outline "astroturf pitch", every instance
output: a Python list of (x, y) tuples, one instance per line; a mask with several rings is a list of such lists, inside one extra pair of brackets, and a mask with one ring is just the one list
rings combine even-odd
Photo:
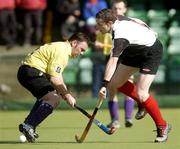
[[(28, 111), (0, 111), (0, 149), (179, 149), (180, 147), (180, 109), (176, 108), (177, 109), (162, 109), (162, 112), (167, 121), (172, 124), (172, 130), (169, 136), (168, 142), (159, 144), (153, 142), (157, 133), (152, 131), (156, 129), (154, 124), (149, 115), (148, 115), (142, 120), (138, 121), (133, 118), (133, 124), (134, 124), (132, 128), (125, 128), (124, 123), (124, 112), (120, 109), (121, 128), (116, 132), (112, 135), (108, 135), (101, 131), (97, 126), (93, 125), (88, 134), (83, 144), (77, 144), (74, 138), (75, 134), (81, 135), (88, 121), (88, 119), (76, 110), (60, 110), (56, 111), (41, 124), (37, 129), (40, 136), (36, 143), (20, 143), (19, 138), (18, 124), (23, 121), (24, 117), (28, 114)], [(107, 109), (100, 109), (97, 114), (96, 118), (105, 124), (109, 123), (109, 114)], [(89, 114), (94, 110), (88, 110)], [(136, 112), (136, 108), (134, 112)]]

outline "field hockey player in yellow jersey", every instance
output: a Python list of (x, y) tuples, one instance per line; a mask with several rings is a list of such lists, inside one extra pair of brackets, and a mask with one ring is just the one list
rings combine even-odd
[(29, 114), (25, 119), (24, 122), (19, 125), (19, 131), (24, 134), (28, 142), (35, 142), (39, 135), (35, 132), (36, 127), (44, 120), (48, 117), (59, 104), (60, 99), (63, 99), (73, 108), (76, 102), (75, 98), (71, 95), (66, 86), (63, 80), (62, 73), (68, 63), (70, 57), (74, 58), (84, 54), (89, 45), (89, 41), (88, 37), (84, 34), (79, 32), (72, 35), (67, 41), (61, 42), (54, 42), (43, 45), (33, 52), (26, 57), (22, 64), (19, 68), (17, 76), (18, 80), (22, 86), (31, 92), (33, 96), (37, 99)]

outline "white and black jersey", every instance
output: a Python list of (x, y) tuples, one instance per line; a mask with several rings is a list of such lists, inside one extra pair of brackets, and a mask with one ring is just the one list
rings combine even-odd
[(111, 52), (112, 57), (117, 57), (121, 56), (121, 63), (125, 65), (131, 66), (140, 68), (140, 72), (145, 73), (151, 74), (155, 74), (157, 71), (162, 55), (162, 45), (160, 42), (157, 38), (157, 33), (155, 32), (142, 21), (138, 19), (125, 17), (126, 16), (120, 16), (118, 20), (115, 21), (112, 27), (112, 35), (113, 45), (112, 54)]

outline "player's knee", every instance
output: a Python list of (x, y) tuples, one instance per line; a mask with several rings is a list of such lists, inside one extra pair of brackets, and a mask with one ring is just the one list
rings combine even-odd
[(60, 98), (54, 97), (52, 97), (48, 102), (53, 108), (53, 109), (57, 108), (60, 102), (60, 100), (59, 102)]
[(138, 100), (139, 98), (140, 102), (142, 102), (146, 101), (149, 96), (149, 94), (148, 93), (143, 91), (144, 90), (138, 90), (137, 92)]
[(116, 94), (115, 96), (114, 96), (108, 100), (112, 101), (117, 102), (118, 102), (118, 98)]
[(52, 105), (54, 109), (57, 108), (60, 102), (59, 99), (54, 99), (52, 103), (54, 104)]
[(128, 80), (129, 82), (134, 83), (134, 77), (135, 76), (131, 75)]
[(59, 105), (60, 101), (60, 97), (55, 91), (51, 91), (53, 92), (50, 92), (42, 98), (51, 105), (54, 109)]

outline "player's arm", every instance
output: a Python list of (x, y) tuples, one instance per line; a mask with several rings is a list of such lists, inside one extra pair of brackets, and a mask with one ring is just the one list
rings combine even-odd
[(114, 74), (117, 64), (118, 60), (118, 57), (113, 57), (111, 56), (106, 66), (105, 74), (104, 79), (105, 80), (108, 82), (111, 80), (113, 74)]
[(129, 45), (129, 41), (125, 39), (121, 38), (117, 38), (119, 39), (114, 39), (114, 47), (113, 47), (111, 55), (107, 64), (106, 67), (104, 79), (102, 84), (102, 88), (100, 89), (99, 94), (100, 98), (106, 98), (106, 94), (107, 94), (106, 88), (114, 73), (116, 69), (119, 57), (125, 48)]
[(62, 75), (60, 75), (57, 77), (51, 76), (50, 79), (50, 81), (56, 90), (58, 94), (62, 96), (63, 99), (67, 101), (67, 102), (70, 106), (74, 107), (74, 105), (76, 102), (75, 98), (71, 95), (66, 86), (63, 79)]
[(50, 79), (50, 81), (57, 91), (57, 93), (63, 97), (63, 99), (65, 95), (69, 93), (69, 91), (68, 91), (63, 79), (62, 75), (60, 75), (57, 77), (51, 76)]
[(118, 60), (120, 55), (121, 55), (124, 49), (129, 45), (129, 41), (125, 39), (121, 38), (117, 38), (119, 39), (114, 39), (114, 49), (113, 47), (112, 52), (109, 60), (106, 66), (106, 69), (104, 79), (105, 80), (108, 82), (110, 81), (116, 69)]

